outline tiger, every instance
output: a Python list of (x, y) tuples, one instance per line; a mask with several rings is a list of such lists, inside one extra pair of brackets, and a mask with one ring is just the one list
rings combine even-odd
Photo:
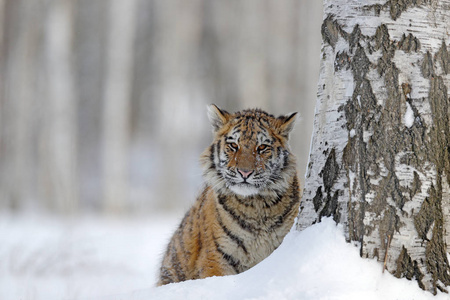
[(288, 143), (289, 134), (293, 128), (297, 112), (276, 117), (260, 109), (249, 109), (231, 114), (212, 103), (208, 108), (208, 117), (212, 125), (214, 138), (212, 143), (201, 155), (200, 160), (203, 170), (205, 185), (194, 204), (185, 215), (172, 237), (165, 252), (159, 272), (158, 286), (171, 283), (216, 276), (232, 275), (246, 271), (260, 262), (272, 253), (280, 244), (291, 228), (299, 210), (301, 190), (297, 176), (296, 159), (290, 150)]

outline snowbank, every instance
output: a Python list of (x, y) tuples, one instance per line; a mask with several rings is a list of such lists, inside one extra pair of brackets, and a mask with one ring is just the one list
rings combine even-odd
[(0, 215), (0, 300), (71, 300), (129, 293), (135, 290), (151, 288), (155, 281), (162, 254), (172, 233), (178, 224), (180, 216), (156, 216), (126, 220), (91, 217), (70, 220), (39, 215), (27, 216), (16, 216)]
[(360, 259), (357, 248), (345, 242), (342, 229), (331, 220), (325, 220), (321, 223), (313, 226), (301, 232), (291, 232), (276, 251), (264, 261), (247, 272), (234, 276), (219, 277), (168, 285), (151, 291), (136, 293), (134, 299), (288, 299), (316, 300), (321, 299), (341, 299), (346, 300), (359, 299), (388, 299), (421, 300), (428, 299), (438, 300), (449, 299), (449, 295), (441, 294), (435, 297), (419, 288), (416, 283), (405, 279), (398, 279), (387, 273), (383, 274), (381, 265), (375, 261)]
[(168, 285), (157, 288), (153, 287), (162, 253), (170, 236), (178, 223), (179, 217), (161, 217), (148, 220), (126, 221), (99, 220), (67, 222), (51, 220), (12, 220), (7, 218), (0, 221), (0, 235), (2, 239), (0, 246), (0, 299), (10, 300), (45, 299), (127, 300), (216, 299), (290, 299), (307, 300), (334, 299), (427, 300), (448, 300), (450, 295), (440, 294), (435, 297), (419, 288), (416, 282), (396, 278), (388, 273), (382, 274), (381, 264), (371, 260), (360, 259), (357, 248), (345, 242), (342, 228), (329, 219), (300, 232), (293, 231), (286, 237), (282, 245), (267, 259), (247, 272), (234, 276), (216, 277)]

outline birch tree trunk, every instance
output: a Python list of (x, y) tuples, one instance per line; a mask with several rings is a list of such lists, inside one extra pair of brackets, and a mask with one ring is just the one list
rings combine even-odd
[(110, 11), (108, 43), (107, 65), (104, 101), (104, 157), (103, 161), (104, 183), (104, 207), (108, 213), (121, 213), (126, 206), (129, 192), (128, 177), (128, 148), (130, 132), (130, 100), (131, 96), (133, 56), (135, 26), (136, 0), (116, 0), (111, 2)]
[(44, 179), (47, 183), (44, 198), (56, 211), (67, 214), (74, 214), (77, 210), (78, 203), (77, 164), (77, 149), (76, 102), (77, 98), (73, 73), (73, 54), (71, 46), (73, 41), (73, 3), (68, 0), (54, 1), (46, 22), (46, 55), (45, 59), (47, 70), (47, 80), (52, 83), (46, 89), (47, 99), (41, 101), (47, 104), (45, 108), (44, 133), (43, 140), (45, 144), (41, 153), (41, 157), (47, 169)]
[(201, 39), (201, 25), (203, 0), (187, 1), (156, 1), (154, 6), (155, 12), (155, 20), (158, 25), (155, 48), (155, 58), (163, 62), (156, 71), (158, 85), (155, 92), (155, 96), (158, 102), (156, 109), (159, 113), (158, 120), (155, 124), (156, 134), (163, 162), (171, 162), (171, 165), (162, 164), (158, 172), (158, 196), (165, 200), (160, 202), (163, 209), (172, 209), (177, 207), (179, 199), (185, 199), (185, 190), (190, 187), (182, 182), (186, 179), (180, 169), (190, 169), (193, 165), (186, 158), (186, 154), (192, 151), (187, 145), (189, 140), (196, 139), (201, 131), (202, 125), (199, 118), (195, 119), (190, 118), (191, 111), (201, 111), (205, 102), (203, 93), (199, 87), (194, 63), (199, 52), (199, 43)]
[(387, 270), (396, 276), (417, 280), (420, 287), (435, 293), (439, 290), (447, 291), (450, 281), (447, 245), (450, 241), (450, 126), (448, 88), (450, 84), (450, 56), (449, 52), (450, 0), (325, 0), (322, 30), (322, 58), (312, 144), (303, 197), (297, 224), (299, 231), (319, 221), (324, 217), (332, 217), (336, 222), (344, 225), (347, 239), (359, 245), (361, 257), (374, 258), (381, 262), (380, 270)]
[[(32, 49), (35, 44), (35, 37), (34, 32), (26, 29), (34, 20), (32, 12), (37, 6), (27, 4), (22, 1), (17, 1), (2, 5), (10, 9), (11, 16), (3, 15), (6, 24), (13, 17), (25, 20), (15, 26), (5, 28), (5, 33), (12, 36), (2, 49), (2, 87), (3, 97), (1, 105), (2, 122), (3, 126), (1, 140), (1, 164), (3, 172), (1, 180), (1, 198), (6, 200), (7, 207), (14, 209), (20, 209), (22, 205), (21, 200), (30, 198), (29, 190), (21, 188), (31, 183), (30, 173), (27, 168), (31, 161), (30, 148), (31, 150), (30, 133), (26, 128), (30, 125), (32, 96), (29, 87), (33, 85), (32, 74)], [(4, 58), (8, 56), (8, 62)]]

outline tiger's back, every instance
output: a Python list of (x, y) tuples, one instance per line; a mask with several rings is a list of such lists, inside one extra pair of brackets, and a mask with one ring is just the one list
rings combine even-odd
[(209, 108), (209, 116), (214, 128), (215, 139), (202, 155), (201, 159), (203, 166), (206, 183), (202, 192), (192, 207), (186, 214), (170, 241), (163, 259), (158, 285), (187, 280), (241, 273), (255, 265), (272, 253), (280, 244), (290, 229), (298, 212), (300, 198), (295, 159), (289, 150), (287, 143), (289, 133), (293, 125), (295, 114), (276, 118), (260, 110), (247, 110), (233, 114), (221, 110), (214, 105)]

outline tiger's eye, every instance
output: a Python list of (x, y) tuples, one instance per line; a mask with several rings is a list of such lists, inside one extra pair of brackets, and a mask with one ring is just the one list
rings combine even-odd
[(258, 154), (259, 153), (261, 153), (266, 150), (270, 148), (268, 147), (270, 146), (263, 144), (257, 147)]
[(236, 143), (228, 143), (228, 145), (233, 151), (237, 151), (239, 147)]

